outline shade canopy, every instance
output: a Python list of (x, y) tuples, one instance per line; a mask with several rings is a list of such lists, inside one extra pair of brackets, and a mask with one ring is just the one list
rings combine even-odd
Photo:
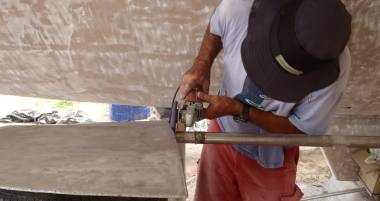
[[(0, 94), (76, 100), (136, 105), (169, 106), (174, 92), (180, 81), (181, 76), (192, 64), (211, 14), (219, 1), (215, 0), (206, 1), (198, 0), (157, 1), (137, 0), (128, 1), (120, 0), (110, 0), (106, 3), (94, 0), (75, 0), (58, 1), (54, 0), (38, 1), (15, 1), (3, 1), (0, 12)], [(350, 44), (353, 68), (347, 90), (338, 111), (339, 114), (349, 114), (372, 115), (380, 113), (380, 83), (378, 78), (380, 73), (380, 24), (376, 22), (380, 17), (380, 1), (356, 0), (343, 0), (353, 17), (353, 29)], [(215, 90), (222, 76), (222, 63), (219, 59), (215, 65), (212, 81)]]

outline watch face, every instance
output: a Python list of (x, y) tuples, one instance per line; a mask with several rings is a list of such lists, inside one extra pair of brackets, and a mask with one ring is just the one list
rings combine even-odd
[(237, 115), (239, 116), (233, 116), (233, 120), (240, 123), (245, 123), (248, 121), (241, 115)]

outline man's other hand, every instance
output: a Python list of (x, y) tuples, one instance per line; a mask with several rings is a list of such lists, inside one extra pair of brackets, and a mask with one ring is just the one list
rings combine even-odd
[(231, 115), (238, 115), (242, 112), (243, 108), (243, 104), (240, 102), (229, 97), (225, 96), (212, 96), (202, 92), (198, 92), (197, 94), (197, 98), (202, 101), (205, 102), (209, 103), (209, 105), (207, 109), (203, 112), (203, 117), (209, 119), (214, 119), (222, 116)]
[(210, 68), (208, 63), (203, 61), (199, 59), (196, 59), (193, 65), (183, 76), (182, 81), (180, 86), (180, 90), (181, 98), (188, 101), (196, 101), (196, 88), (200, 91), (204, 92), (204, 93), (208, 94), (209, 90), (210, 80)]

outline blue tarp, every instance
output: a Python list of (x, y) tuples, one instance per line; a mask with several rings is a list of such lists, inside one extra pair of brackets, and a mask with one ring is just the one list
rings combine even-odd
[(150, 113), (150, 107), (142, 106), (138, 106), (122, 105), (112, 104), (111, 107), (110, 112), (111, 120), (114, 121), (130, 121), (146, 119), (149, 117)]

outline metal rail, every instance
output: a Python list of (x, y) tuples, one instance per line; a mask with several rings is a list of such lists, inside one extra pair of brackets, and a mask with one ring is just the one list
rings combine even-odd
[(224, 133), (191, 132), (176, 132), (176, 138), (178, 143), (185, 143), (208, 144), (251, 144), (274, 145), (283, 145), (290, 146), (295, 145), (306, 146), (321, 147), (338, 146), (359, 147), (376, 148), (380, 148), (380, 137), (370, 136), (349, 136), (327, 135), (312, 135), (290, 134), (268, 134), (264, 135), (252, 134)]
[(301, 201), (309, 201), (324, 198), (333, 197), (343, 195), (354, 193), (366, 192), (365, 191), (367, 190), (363, 187), (360, 188), (350, 189), (334, 192), (326, 193), (318, 195), (315, 195), (307, 197), (301, 199)]

